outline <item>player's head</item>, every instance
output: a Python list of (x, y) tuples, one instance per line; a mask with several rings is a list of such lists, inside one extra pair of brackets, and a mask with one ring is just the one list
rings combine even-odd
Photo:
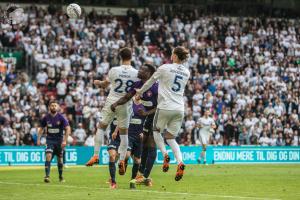
[(181, 46), (176, 47), (175, 49), (173, 49), (171, 58), (173, 62), (177, 63), (181, 63), (185, 62), (189, 55), (189, 51), (183, 47)]
[(120, 57), (123, 62), (126, 61), (131, 61), (132, 57), (132, 52), (130, 48), (126, 47), (125, 47), (121, 49), (120, 48), (119, 55)]
[(53, 100), (51, 102), (50, 100), (49, 106), (49, 110), (51, 114), (54, 114), (58, 112), (59, 106), (57, 102), (58, 101)]
[(138, 73), (137, 77), (142, 80), (148, 80), (153, 74), (156, 70), (155, 66), (154, 66), (150, 64), (143, 64), (145, 65), (141, 66), (138, 72)]
[(204, 115), (205, 117), (209, 117), (211, 113), (209, 109), (207, 109), (206, 111), (205, 109)]

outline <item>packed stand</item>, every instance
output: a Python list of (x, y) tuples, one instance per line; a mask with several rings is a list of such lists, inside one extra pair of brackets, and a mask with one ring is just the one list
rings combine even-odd
[(39, 9), (32, 7), (26, 9), (26, 22), (22, 27), (12, 31), (9, 26), (1, 25), (0, 34), (1, 42), (6, 41), (23, 47), (28, 55), (32, 55), (38, 68), (38, 73), (31, 80), (25, 73), (17, 74), (13, 66), (6, 65), (10, 68), (2, 77), (0, 88), (0, 144), (11, 145), (36, 145), (38, 121), (46, 113), (49, 100), (58, 99), (61, 104), (61, 111), (65, 113), (72, 127), (72, 135), (68, 140), (71, 145), (82, 145), (93, 146), (93, 135), (97, 123), (101, 117), (101, 110), (109, 90), (96, 88), (92, 84), (94, 79), (103, 80), (107, 75), (109, 68), (119, 65), (118, 50), (125, 46), (132, 47), (134, 54), (132, 64), (137, 69), (144, 63), (152, 63), (157, 66), (170, 62), (170, 55), (173, 47), (180, 45), (190, 49), (190, 57), (185, 65), (190, 68), (192, 76), (186, 90), (186, 116), (178, 139), (182, 145), (199, 144), (197, 122), (205, 110), (209, 109), (218, 127), (212, 137), (212, 144), (219, 145), (299, 146), (300, 82), (300, 20), (261, 18), (239, 18), (200, 16), (196, 11), (187, 13), (177, 12), (167, 16), (163, 15), (157, 10), (152, 12), (145, 10), (141, 15), (129, 9), (126, 17), (119, 17), (98, 15), (95, 11), (85, 14), (84, 18), (76, 20), (69, 19), (60, 11)]

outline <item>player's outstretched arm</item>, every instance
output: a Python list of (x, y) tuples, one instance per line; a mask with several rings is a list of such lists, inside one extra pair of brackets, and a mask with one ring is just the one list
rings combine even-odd
[(139, 109), (138, 112), (139, 115), (142, 116), (147, 116), (152, 114), (155, 113), (156, 109), (156, 107), (148, 111), (142, 110), (144, 109)]
[(121, 98), (117, 101), (111, 105), (111, 109), (114, 113), (116, 108), (116, 107), (120, 105), (122, 105), (129, 101), (134, 95), (134, 94), (130, 92), (128, 93), (123, 97)]
[(99, 87), (105, 88), (109, 86), (110, 82), (109, 80), (99, 81), (101, 80), (94, 80), (94, 84)]
[(137, 95), (141, 96), (141, 94), (142, 94), (147, 90), (160, 78), (161, 74), (163, 74), (163, 70), (162, 67), (163, 66), (159, 67), (157, 71), (150, 77), (151, 78), (147, 80), (142, 87), (143, 88), (137, 89), (136, 90)]

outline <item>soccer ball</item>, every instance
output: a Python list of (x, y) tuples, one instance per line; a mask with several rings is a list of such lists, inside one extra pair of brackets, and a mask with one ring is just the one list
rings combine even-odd
[(79, 18), (81, 14), (81, 8), (78, 4), (72, 3), (73, 4), (69, 4), (67, 7), (67, 15), (71, 18)]

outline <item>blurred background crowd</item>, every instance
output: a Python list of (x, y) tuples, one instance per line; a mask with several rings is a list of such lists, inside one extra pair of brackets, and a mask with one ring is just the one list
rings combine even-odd
[(101, 89), (93, 87), (93, 80), (97, 79), (102, 80), (106, 77), (109, 69), (119, 64), (118, 49), (127, 46), (133, 49), (132, 65), (137, 69), (145, 63), (149, 63), (159, 66), (170, 61), (171, 49), (181, 44), (190, 50), (190, 56), (185, 65), (191, 70), (191, 77), (185, 92), (186, 116), (178, 140), (183, 145), (199, 144), (198, 130), (195, 126), (205, 110), (209, 109), (217, 125), (217, 129), (212, 136), (212, 144), (221, 145), (299, 146), (300, 128), (300, 19), (261, 17), (233, 17), (213, 15), (203, 15), (196, 10), (185, 12), (171, 12), (167, 15), (162, 13), (160, 9), (151, 10), (147, 9), (140, 13), (129, 8), (126, 17), (116, 17), (108, 13), (104, 15), (95, 11), (85, 12), (80, 20), (68, 19), (64, 12), (58, 9), (43, 9), (32, 6), (24, 8), (26, 19), (22, 26), (12, 26), (2, 23), (0, 29), (0, 47), (12, 47), (21, 49), (30, 57), (35, 68), (28, 71), (18, 71), (14, 63), (0, 59), (0, 145), (36, 145), (37, 129), (41, 118), (47, 111), (48, 102), (52, 99), (56, 99), (60, 102), (61, 110), (67, 117), (72, 128), (72, 134), (68, 140), (71, 145), (94, 145), (93, 136), (97, 123), (101, 117), (101, 110), (105, 102), (109, 89)]

